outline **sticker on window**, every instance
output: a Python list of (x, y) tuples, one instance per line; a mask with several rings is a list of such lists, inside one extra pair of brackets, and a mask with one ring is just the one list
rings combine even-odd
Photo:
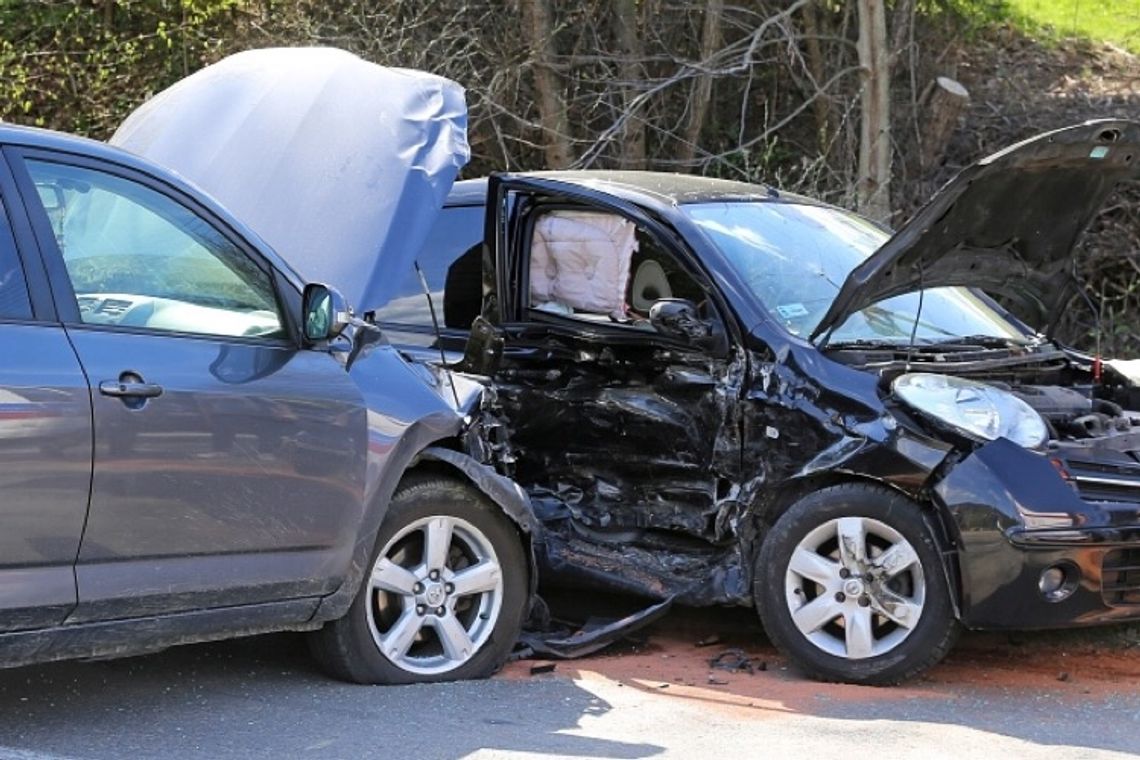
[(777, 305), (776, 309), (781, 318), (787, 320), (805, 316), (809, 313), (805, 306), (801, 303), (792, 303), (790, 304)]

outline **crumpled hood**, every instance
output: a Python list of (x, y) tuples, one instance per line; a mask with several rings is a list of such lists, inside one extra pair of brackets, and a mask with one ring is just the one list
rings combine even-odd
[(1122, 120), (1097, 120), (1042, 134), (984, 158), (952, 179), (904, 226), (848, 276), (826, 315), (812, 334), (812, 339), (843, 323), (853, 313), (892, 296), (937, 286), (970, 286), (1011, 297), (1024, 306), (1021, 314), (1037, 328), (1051, 326), (1075, 291), (1072, 252), (1079, 237), (1119, 182), (1140, 176), (1140, 123)]
[(215, 197), (275, 249), (303, 278), (336, 286), (360, 311), (385, 303), (411, 266), (457, 175), (469, 158), (464, 91), (457, 83), (425, 72), (379, 67), (342, 50), (327, 48), (282, 48), (250, 51), (233, 55), (182, 80), (144, 103), (123, 122), (110, 142), (174, 170)]

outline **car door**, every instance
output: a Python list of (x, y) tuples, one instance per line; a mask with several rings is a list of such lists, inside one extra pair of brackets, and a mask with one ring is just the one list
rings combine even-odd
[[(582, 524), (598, 530), (641, 528), (677, 531), (711, 541), (721, 531), (717, 511), (740, 477), (738, 402), (744, 359), (727, 338), (724, 307), (690, 252), (673, 230), (625, 200), (554, 181), (509, 177), (491, 180), (485, 244), (490, 255), (485, 281), (494, 283), (485, 313), (501, 330), (505, 348), (494, 377), (518, 459), (516, 477), (535, 494), (552, 494)], [(652, 300), (666, 295), (698, 302), (715, 338), (699, 345), (659, 333), (645, 318)], [(594, 236), (594, 230), (569, 231), (567, 240), (555, 239), (563, 222), (604, 227), (621, 262), (579, 259), (570, 238)], [(535, 253), (539, 231), (552, 229), (542, 247), (569, 257), (559, 261)], [(575, 266), (584, 277), (560, 283)], [(639, 283), (644, 270), (651, 285)], [(629, 251), (631, 229), (635, 251)]]
[(36, 253), (22, 206), (5, 164), (0, 159), (0, 357), (0, 500), (0, 631), (40, 628), (61, 623), (76, 604), (74, 564), (86, 515), (91, 474), (91, 409), (87, 382), (62, 326), (56, 321), (45, 274)]
[(185, 192), (141, 172), (102, 160), (31, 150), (10, 157), (48, 267), (57, 308), (91, 385), (95, 444), (90, 509), (76, 567), (79, 603), (69, 622), (118, 618), (320, 595), (336, 588), (347, 565), (362, 507), (366, 441), (365, 412), (360, 393), (330, 353), (300, 349), (290, 315), (299, 298), (294, 288), (224, 222)]

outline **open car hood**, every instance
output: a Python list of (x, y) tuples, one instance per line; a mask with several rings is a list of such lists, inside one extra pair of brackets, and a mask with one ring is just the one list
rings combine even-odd
[(849, 274), (827, 313), (811, 335), (812, 339), (841, 325), (853, 313), (888, 298), (929, 287), (968, 286), (1013, 298), (1025, 308), (1020, 314), (1038, 328), (1051, 328), (1077, 285), (1073, 273), (1072, 252), (1077, 240), (1119, 181), (1140, 177), (1140, 123), (1121, 120), (1097, 120), (1042, 134), (982, 159), (953, 178), (888, 241)]
[(336, 286), (358, 310), (382, 305), (411, 266), (459, 171), (469, 158), (464, 90), (451, 80), (418, 71), (380, 67), (341, 50), (326, 48), (278, 48), (235, 54), (182, 80), (144, 103), (123, 122), (110, 142), (174, 170), (212, 195), (274, 248), (303, 278)]

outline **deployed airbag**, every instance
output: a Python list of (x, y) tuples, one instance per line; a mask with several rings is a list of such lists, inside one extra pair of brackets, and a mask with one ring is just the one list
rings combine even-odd
[(144, 103), (123, 122), (110, 142), (176, 171), (207, 191), (271, 245), (305, 279), (333, 284), (360, 310), (384, 304), (411, 265), (459, 171), (469, 158), (464, 90), (451, 80), (418, 71), (380, 67), (341, 50), (326, 48), (281, 48), (239, 52), (186, 78)]
[(629, 278), (632, 255), (637, 248), (635, 224), (622, 217), (601, 212), (552, 211), (542, 216), (535, 225), (532, 243), (530, 270), (531, 304), (539, 308), (546, 304), (559, 304), (579, 312), (607, 314), (619, 319), (625, 316), (625, 293)]

